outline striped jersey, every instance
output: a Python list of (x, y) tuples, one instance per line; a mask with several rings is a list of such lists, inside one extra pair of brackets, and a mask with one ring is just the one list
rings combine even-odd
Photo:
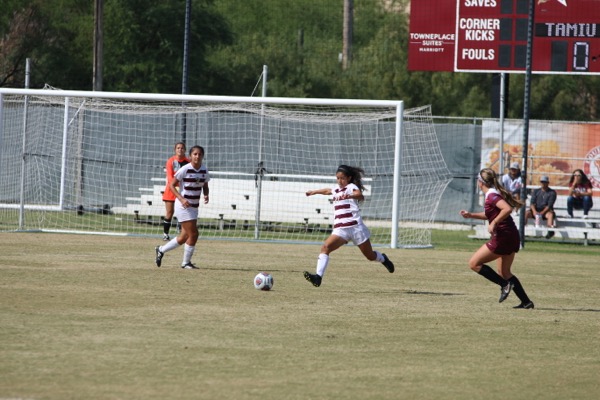
[(337, 185), (332, 189), (334, 210), (334, 228), (343, 228), (352, 226), (362, 224), (362, 220), (357, 199), (347, 199), (343, 200), (339, 199), (344, 195), (351, 195), (354, 190), (360, 190), (355, 184), (351, 183), (344, 187)]
[(175, 178), (180, 182), (180, 194), (187, 199), (191, 207), (198, 208), (200, 202), (200, 198), (202, 194), (202, 189), (205, 183), (209, 182), (210, 178), (208, 170), (205, 165), (201, 165), (198, 170), (194, 169), (191, 163), (182, 166), (175, 174)]

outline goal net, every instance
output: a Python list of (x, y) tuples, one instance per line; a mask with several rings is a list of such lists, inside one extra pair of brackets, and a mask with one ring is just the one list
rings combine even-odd
[(365, 170), (365, 201), (361, 203), (362, 216), (371, 231), (373, 244), (395, 247), (425, 247), (431, 245), (431, 228), (441, 195), (450, 179), (450, 174), (442, 158), (428, 107), (403, 110), (402, 102), (165, 95), (48, 90), (0, 89), (0, 231), (25, 230), (162, 236), (162, 221), (165, 211), (162, 195), (165, 187), (165, 163), (172, 156), (175, 143), (182, 141), (189, 147), (198, 144), (205, 148), (205, 162), (210, 172), (210, 203), (199, 207), (200, 237), (320, 242), (331, 232), (333, 209), (329, 196), (304, 196), (307, 190), (334, 186), (338, 164), (357, 165)]

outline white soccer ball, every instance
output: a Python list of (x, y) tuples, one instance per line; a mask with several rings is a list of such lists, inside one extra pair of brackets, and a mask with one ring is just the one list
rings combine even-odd
[(272, 275), (264, 272), (260, 272), (255, 276), (254, 281), (254, 286), (256, 289), (266, 291), (270, 290), (273, 286), (274, 281)]

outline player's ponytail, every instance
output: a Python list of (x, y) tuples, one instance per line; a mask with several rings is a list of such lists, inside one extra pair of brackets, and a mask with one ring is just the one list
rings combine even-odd
[(502, 196), (507, 203), (513, 207), (520, 207), (525, 203), (522, 201), (517, 199), (507, 190), (503, 186), (498, 180), (497, 175), (495, 171), (489, 168), (485, 168), (480, 171), (478, 179), (487, 187), (496, 189)]

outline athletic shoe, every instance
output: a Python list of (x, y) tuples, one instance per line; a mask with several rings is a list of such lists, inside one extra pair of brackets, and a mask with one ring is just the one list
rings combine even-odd
[(568, 214), (564, 217), (568, 219), (569, 219), (573, 218), (573, 215)]
[(508, 281), (507, 285), (502, 287), (500, 296), (499, 301), (501, 303), (508, 297), (512, 289), (513, 285), (513, 283), (509, 281)]
[(517, 306), (513, 307), (515, 309), (534, 309), (534, 303), (530, 301), (526, 303), (522, 303)]
[(394, 264), (390, 261), (386, 255), (382, 253), (384, 260), (382, 263), (390, 273), (393, 273), (395, 269)]
[(318, 287), (321, 285), (322, 277), (317, 274), (312, 274), (306, 271), (304, 271), (304, 275), (305, 279), (313, 284), (313, 286)]
[(166, 233), (164, 233), (163, 236), (163, 241), (168, 241), (170, 240), (170, 236)]
[(547, 239), (551, 239), (553, 236), (554, 238), (555, 232), (550, 230), (549, 230), (546, 235), (545, 238)]
[(190, 262), (186, 264), (181, 266), (181, 268), (186, 269), (198, 269), (200, 268), (196, 266), (192, 263)]
[(162, 258), (164, 255), (164, 253), (159, 250), (160, 246), (156, 246), (155, 248), (156, 256), (155, 260), (157, 267), (159, 267), (161, 266)]
[(581, 218), (586, 219), (588, 218), (588, 215), (582, 215), (584, 216)]

